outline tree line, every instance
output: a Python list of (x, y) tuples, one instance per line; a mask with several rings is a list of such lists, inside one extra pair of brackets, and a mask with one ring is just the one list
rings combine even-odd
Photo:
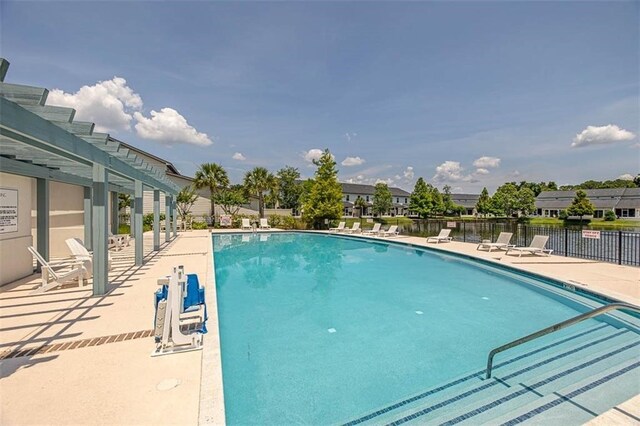
[[(184, 220), (197, 198), (199, 189), (208, 189), (211, 195), (211, 215), (216, 216), (215, 205), (219, 206), (224, 214), (235, 215), (251, 196), (258, 200), (260, 218), (264, 216), (264, 208), (280, 208), (298, 211), (307, 224), (315, 228), (321, 227), (327, 222), (343, 216), (342, 189), (337, 177), (336, 163), (329, 150), (325, 149), (319, 159), (312, 161), (317, 168), (313, 178), (302, 181), (299, 169), (287, 165), (273, 174), (263, 167), (257, 167), (245, 173), (242, 184), (232, 185), (224, 168), (217, 163), (203, 163), (196, 172), (193, 184), (183, 189), (177, 196), (178, 213)], [(640, 175), (633, 181), (617, 179), (612, 181), (587, 181), (579, 185), (558, 187), (555, 182), (508, 182), (499, 187), (492, 197), (484, 187), (475, 206), (479, 215), (508, 216), (527, 216), (535, 211), (535, 198), (544, 191), (601, 187), (621, 187), (616, 185), (640, 185)], [(409, 198), (409, 211), (421, 218), (461, 215), (466, 209), (452, 200), (451, 187), (445, 186), (440, 190), (419, 177)], [(376, 183), (371, 206), (374, 214), (382, 215), (390, 211), (393, 205), (391, 192), (387, 183)], [(575, 207), (566, 212), (571, 216), (581, 216), (593, 214), (593, 208), (583, 191), (579, 191), (576, 197), (581, 196), (579, 200), (574, 200)], [(368, 203), (359, 196), (353, 203), (361, 216)]]

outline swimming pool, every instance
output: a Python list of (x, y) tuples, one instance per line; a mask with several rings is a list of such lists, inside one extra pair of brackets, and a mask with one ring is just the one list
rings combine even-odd
[[(588, 300), (528, 278), (459, 258), (399, 244), (306, 233), (214, 235), (215, 271), (222, 358), (226, 419), (229, 424), (334, 424), (347, 422), (457, 377), (484, 368), (488, 351), (499, 345), (591, 309), (594, 304)], [(603, 324), (599, 320), (587, 320), (571, 332), (586, 330)], [(551, 341), (549, 335), (540, 342)]]

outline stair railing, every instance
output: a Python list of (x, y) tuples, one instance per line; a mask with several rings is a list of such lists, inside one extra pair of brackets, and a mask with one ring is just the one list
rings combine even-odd
[(560, 330), (575, 324), (613, 310), (623, 309), (635, 311), (640, 313), (640, 307), (625, 303), (612, 303), (561, 322), (545, 328), (533, 333), (515, 340), (491, 350), (488, 356), (486, 372), (486, 379), (491, 378), (493, 363), (493, 359), (496, 354), (543, 336)]

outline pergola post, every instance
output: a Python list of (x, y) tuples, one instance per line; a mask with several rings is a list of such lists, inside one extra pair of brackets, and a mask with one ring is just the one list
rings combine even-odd
[(177, 214), (176, 201), (172, 196), (171, 204), (171, 208), (173, 219), (172, 223), (173, 233), (173, 238), (177, 238)]
[(108, 248), (107, 244), (108, 228), (108, 219), (107, 215), (108, 201), (108, 173), (105, 167), (101, 164), (93, 163), (93, 186), (92, 190), (93, 200), (92, 213), (93, 247), (93, 295), (103, 295), (107, 292), (108, 282)]
[(135, 228), (134, 234), (135, 244), (135, 265), (140, 266), (143, 264), (144, 251), (143, 230), (143, 183), (139, 180), (135, 180), (134, 184), (135, 210), (134, 216)]
[[(50, 196), (49, 183), (48, 179), (36, 178), (36, 194), (37, 214), (36, 218), (37, 234), (37, 250), (45, 260), (49, 261), (49, 208)], [(41, 272), (41, 266), (38, 262), (37, 271)]]
[(117, 192), (111, 192), (111, 231), (114, 235), (119, 233), (119, 198)]
[(159, 251), (160, 247), (160, 192), (158, 189), (154, 189), (153, 192), (153, 241), (154, 251)]
[(173, 222), (174, 221), (172, 212), (171, 205), (172, 196), (165, 192), (165, 242), (169, 242), (171, 238), (171, 234), (170, 234)]
[(84, 227), (84, 245), (88, 250), (92, 250), (92, 210), (92, 187), (84, 187), (84, 221), (83, 219)]
[(135, 231), (134, 233), (135, 227), (135, 219), (134, 221), (135, 215), (135, 196), (130, 198), (130, 204), (129, 216), (130, 234), (131, 238), (135, 238)]

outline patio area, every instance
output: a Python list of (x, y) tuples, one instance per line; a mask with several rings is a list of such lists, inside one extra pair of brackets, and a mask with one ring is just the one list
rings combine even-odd
[[(112, 254), (113, 268), (109, 275), (109, 290), (104, 296), (92, 296), (91, 284), (81, 288), (74, 286), (35, 295), (29, 294), (39, 283), (37, 274), (4, 286), (0, 290), (0, 424), (224, 424), (224, 412), (211, 238), (209, 230), (179, 233), (174, 240), (162, 244), (159, 252), (153, 252), (152, 233), (144, 234), (145, 260), (144, 266), (134, 266), (133, 246)], [(152, 293), (157, 289), (156, 280), (178, 265), (184, 265), (187, 272), (197, 274), (206, 287), (209, 318), (204, 350), (151, 358), (150, 354), (155, 346), (152, 336), (154, 310)], [(632, 303), (639, 304), (640, 273), (635, 268), (555, 256), (505, 256), (503, 252), (476, 252), (476, 244), (454, 242), (442, 244), (428, 244), (429, 248), (466, 254), (552, 277)], [(424, 238), (400, 237), (392, 240), (427, 246)], [(638, 397), (622, 407), (637, 417)], [(613, 410), (612, 415), (620, 417), (620, 411)], [(201, 381), (203, 371), (207, 380)]]
[[(31, 291), (39, 285), (38, 274), (0, 288), (0, 388), (2, 395), (0, 423), (7, 424), (198, 424), (202, 350), (173, 356), (149, 357), (155, 346), (152, 335), (154, 310), (152, 293), (157, 289), (156, 279), (171, 272), (173, 266), (184, 265), (187, 272), (196, 273), (211, 293), (212, 275), (210, 234), (206, 230), (180, 234), (176, 239), (162, 245), (160, 251), (153, 252), (153, 234), (144, 234), (145, 264), (139, 267), (134, 265), (133, 244), (119, 252), (110, 251), (114, 264), (109, 274), (109, 289), (105, 295), (93, 297), (91, 284), (81, 287), (73, 286), (30, 296)], [(217, 327), (214, 302), (210, 308), (208, 342), (217, 342)]]

